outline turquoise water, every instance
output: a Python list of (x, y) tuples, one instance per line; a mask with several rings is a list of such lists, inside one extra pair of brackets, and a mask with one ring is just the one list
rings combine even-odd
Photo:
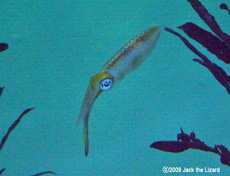
[[(185, 36), (182, 32), (175, 28), (190, 21), (208, 30), (209, 29), (193, 10), (187, 1), (177, 0), (153, 0), (119, 1), (115, 0), (103, 1), (76, 0), (58, 1), (10, 0), (1, 3), (0, 12), (0, 42), (5, 42), (9, 44), (9, 50), (0, 53), (0, 87), (5, 87), (0, 100), (0, 139), (4, 136), (10, 126), (25, 109), (35, 107), (33, 111), (29, 112), (11, 134), (0, 153), (0, 169), (7, 168), (2, 175), (13, 176), (30, 175), (40, 172), (49, 170), (63, 176), (82, 175), (165, 175), (162, 171), (163, 166), (180, 167), (220, 167), (221, 172), (212, 175), (228, 175), (229, 167), (222, 165), (218, 155), (201, 151), (189, 150), (180, 154), (166, 153), (148, 147), (154, 142), (161, 140), (175, 140), (181, 126), (186, 133), (194, 131), (198, 137), (208, 145), (221, 144), (230, 149), (230, 143), (229, 130), (230, 122), (229, 118), (230, 108), (229, 96), (226, 91), (215, 79), (208, 70), (192, 60), (196, 56), (175, 36), (163, 31), (156, 47), (151, 55), (142, 65), (109, 91), (102, 94), (97, 100), (92, 110), (89, 123), (89, 133), (90, 145), (88, 158), (84, 156), (84, 144), (82, 131), (83, 123), (76, 129), (76, 123), (80, 108), (90, 77), (100, 70), (101, 66), (128, 41), (134, 36), (149, 27), (156, 25), (163, 25), (176, 30)], [(219, 5), (224, 1), (218, 0), (214, 1), (204, 0), (202, 2), (211, 14), (215, 16), (223, 31), (230, 33), (229, 16), (227, 12), (220, 10)], [(211, 60), (221, 66), (229, 74), (230, 68), (204, 49), (198, 44), (190, 40), (203, 53)], [(197, 175), (206, 175), (206, 173), (193, 173)]]

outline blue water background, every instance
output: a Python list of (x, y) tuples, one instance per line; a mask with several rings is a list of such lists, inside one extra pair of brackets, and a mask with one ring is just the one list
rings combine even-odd
[[(181, 126), (187, 134), (194, 131), (198, 137), (208, 145), (221, 144), (230, 149), (230, 134), (229, 130), (230, 122), (230, 105), (229, 96), (224, 88), (219, 84), (208, 70), (192, 60), (197, 57), (176, 37), (164, 31), (153, 53), (139, 68), (130, 74), (121, 82), (108, 91), (100, 95), (92, 110), (89, 123), (89, 133), (90, 145), (88, 158), (84, 156), (83, 123), (76, 129), (76, 123), (80, 108), (90, 77), (99, 70), (104, 63), (128, 41), (134, 36), (149, 27), (156, 25), (163, 25), (178, 31), (185, 36), (177, 27), (189, 21), (193, 22), (207, 30), (211, 31), (194, 11), (188, 2), (184, 0), (137, 0), (133, 1), (117, 0), (72, 0), (60, 1), (8, 0), (0, 3), (0, 42), (6, 42), (10, 45), (7, 51), (0, 53), (0, 86), (5, 88), (0, 99), (0, 139), (4, 136), (10, 126), (25, 109), (35, 107), (33, 111), (29, 112), (10, 135), (4, 147), (0, 153), (0, 168), (7, 168), (3, 175), (16, 176), (30, 175), (40, 172), (50, 170), (62, 176), (85, 175), (163, 175), (162, 166), (182, 167), (220, 167), (221, 172), (213, 175), (227, 175), (230, 168), (221, 164), (219, 156), (212, 153), (193, 150), (189, 150), (180, 154), (167, 153), (149, 148), (151, 143), (161, 140), (175, 140)], [(215, 18), (225, 32), (230, 33), (230, 17), (227, 12), (218, 9), (223, 0), (202, 0), (204, 5)], [(190, 40), (195, 46), (211, 60), (216, 63), (230, 73), (229, 65), (224, 64), (194, 41)], [(197, 175), (204, 175), (207, 173), (193, 173)]]

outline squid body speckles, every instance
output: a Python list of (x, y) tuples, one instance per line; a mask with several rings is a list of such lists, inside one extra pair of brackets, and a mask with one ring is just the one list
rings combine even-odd
[(83, 117), (84, 123), (84, 127), (83, 134), (84, 132), (85, 152), (85, 156), (87, 156), (89, 151), (88, 128), (88, 121), (91, 110), (95, 101), (101, 92), (111, 89), (114, 84), (122, 80), (126, 75), (140, 66), (144, 61), (150, 54), (154, 48), (159, 38), (160, 34), (164, 27), (159, 26), (155, 26), (147, 29), (132, 39), (123, 47), (112, 57), (105, 64), (102, 68), (100, 72), (97, 73), (92, 76), (83, 101), (77, 123), (79, 123)]

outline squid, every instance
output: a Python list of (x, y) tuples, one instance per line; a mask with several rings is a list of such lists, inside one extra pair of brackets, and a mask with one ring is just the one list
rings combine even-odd
[(88, 125), (89, 118), (91, 110), (95, 101), (99, 95), (103, 92), (111, 89), (115, 84), (119, 82), (128, 74), (140, 66), (152, 52), (160, 36), (160, 32), (165, 28), (161, 26), (154, 26), (145, 30), (133, 38), (125, 45), (112, 57), (107, 61), (101, 69), (101, 71), (93, 75), (90, 80), (85, 96), (82, 103), (79, 116), (77, 122), (77, 126), (83, 118), (84, 122), (84, 127), (83, 131), (85, 147), (85, 156), (87, 156), (89, 151)]

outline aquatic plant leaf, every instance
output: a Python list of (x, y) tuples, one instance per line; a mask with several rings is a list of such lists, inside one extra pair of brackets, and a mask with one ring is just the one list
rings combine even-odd
[(184, 132), (180, 126), (181, 133), (177, 134), (177, 138), (178, 142), (180, 140), (183, 142), (190, 142), (190, 136), (188, 134), (184, 133)]
[(193, 52), (202, 59), (202, 61), (198, 59), (193, 59), (193, 61), (195, 61), (208, 68), (209, 70), (214, 76), (220, 84), (224, 86), (229, 94), (230, 94), (230, 87), (229, 82), (230, 84), (230, 78), (223, 69), (218, 66), (210, 61), (209, 59), (193, 46), (187, 39), (177, 32), (169, 28), (165, 28), (165, 32), (166, 31), (180, 38), (185, 45)]
[(150, 146), (150, 148), (153, 148), (167, 152), (179, 153), (184, 151), (190, 148), (189, 143), (177, 141), (159, 141), (152, 143)]
[(220, 6), (220, 9), (228, 11), (228, 12), (230, 16), (230, 10), (226, 4), (224, 3), (223, 2)]
[(213, 75), (220, 84), (225, 87), (229, 95), (230, 93), (230, 76), (228, 76), (226, 72), (220, 67), (216, 64), (211, 62), (207, 63), (195, 58), (195, 59), (192, 60), (199, 63), (208, 69)]
[(0, 152), (5, 143), (7, 139), (10, 134), (18, 124), (24, 115), (28, 113), (29, 112), (35, 108), (30, 108), (28, 109), (27, 109), (19, 116), (15, 122), (11, 125), (6, 134), (3, 138), (0, 145)]
[(7, 48), (8, 50), (8, 44), (4, 43), (0, 43), (0, 52), (5, 51)]
[(0, 170), (0, 175), (7, 169), (2, 168), (4, 169)]
[(230, 50), (224, 42), (223, 42), (217, 37), (211, 33), (201, 28), (195, 24), (191, 22), (187, 23), (186, 23), (178, 27), (178, 28), (182, 30), (191, 38), (198, 42), (210, 52), (218, 57), (218, 58), (226, 63), (230, 63)]
[(224, 3), (223, 2), (220, 6), (220, 9), (227, 10), (229, 10), (227, 5)]
[(200, 17), (209, 27), (224, 43), (225, 41), (225, 43), (230, 50), (230, 36), (222, 31), (220, 27), (216, 21), (215, 19), (202, 4), (199, 0), (187, 0), (191, 5), (192, 7), (197, 13)]
[(187, 39), (177, 32), (171, 29), (166, 27), (165, 30), (166, 31), (180, 38), (183, 43), (193, 52), (198, 56), (204, 61), (207, 63), (211, 61), (210, 60), (198, 50), (190, 43)]
[(46, 174), (51, 174), (55, 175), (57, 174), (51, 171), (47, 171), (39, 173), (38, 173), (34, 175), (31, 176), (38, 176)]
[(0, 87), (0, 97), (4, 89), (4, 87)]
[[(212, 147), (206, 145), (206, 144), (199, 139), (194, 136), (196, 136), (194, 132), (191, 132), (190, 135), (187, 134), (183, 132), (182, 128), (179, 129), (181, 129), (181, 133), (179, 133), (179, 137), (182, 134), (189, 137), (190, 138), (188, 141), (186, 136), (186, 142), (176, 141), (158, 141), (151, 144), (150, 148), (154, 148), (163, 151), (168, 152), (179, 153), (184, 151), (190, 148), (192, 149), (196, 149), (207, 152), (211, 152), (220, 155), (220, 159), (222, 164), (230, 166), (230, 153), (228, 149), (222, 145), (215, 145), (213, 149)], [(182, 138), (178, 139), (181, 140), (181, 139)]]
[(225, 146), (221, 145), (217, 145), (217, 148), (222, 152), (219, 153), (221, 157), (220, 159), (222, 164), (230, 166), (230, 152), (229, 151)]

